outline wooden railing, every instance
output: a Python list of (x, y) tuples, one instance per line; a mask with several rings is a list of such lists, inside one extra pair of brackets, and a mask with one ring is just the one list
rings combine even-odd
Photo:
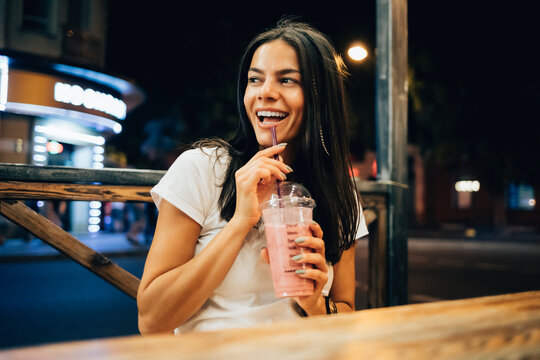
[(370, 226), (370, 231), (368, 243), (368, 308), (374, 308), (408, 304), (408, 281), (407, 230), (406, 226), (407, 208), (406, 202), (398, 201), (404, 199), (404, 195), (408, 189), (406, 185), (388, 181), (364, 181), (356, 180), (357, 189), (360, 195), (366, 221)]
[[(0, 164), (0, 213), (13, 222), (102, 278), (135, 299), (140, 280), (116, 264), (104, 255), (91, 249), (69, 233), (28, 207), (22, 200), (55, 200), (78, 201), (123, 202), (152, 202), (149, 191), (162, 177), (166, 171), (130, 169), (90, 169), (50, 166), (39, 166), (12, 164)], [(369, 262), (368, 307), (378, 307), (385, 306), (387, 293), (386, 248), (386, 187), (381, 184), (368, 184), (358, 183), (366, 220), (370, 228), (369, 251)]]
[(128, 295), (135, 299), (140, 280), (116, 264), (105, 256), (88, 247), (63, 229), (28, 207), (22, 200), (53, 200), (119, 202), (151, 202), (150, 189), (163, 175), (165, 171), (159, 171), (124, 169), (86, 169), (48, 166), (42, 167), (28, 165), (0, 164), (0, 213), (13, 222), (102, 278)]

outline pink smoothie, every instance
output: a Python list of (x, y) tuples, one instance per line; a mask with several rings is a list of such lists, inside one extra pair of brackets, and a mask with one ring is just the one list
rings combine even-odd
[[(294, 271), (307, 268), (305, 264), (299, 264), (290, 258), (301, 253), (305, 250), (298, 246), (294, 240), (302, 236), (312, 236), (307, 223), (283, 224), (273, 223), (275, 224), (265, 224), (265, 231), (270, 260), (274, 289), (276, 297), (282, 297), (303, 296), (313, 294), (314, 288), (314, 284), (312, 280), (300, 278)], [(272, 211), (278, 210), (274, 208)]]

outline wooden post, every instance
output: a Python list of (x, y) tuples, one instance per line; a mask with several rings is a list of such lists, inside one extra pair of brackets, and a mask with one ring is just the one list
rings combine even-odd
[(408, 33), (406, 0), (376, 0), (376, 105), (376, 137), (378, 180), (388, 185), (387, 235), (385, 244), (373, 244), (373, 248), (384, 249), (382, 254), (369, 259), (375, 263), (369, 269), (383, 269), (386, 271), (375, 275), (387, 283), (383, 302), (371, 305), (377, 307), (404, 304), (408, 302), (407, 283), (407, 203), (407, 106), (408, 88), (407, 49)]
[(109, 259), (101, 254), (96, 252), (80, 242), (70, 234), (66, 232), (61, 228), (35, 212), (21, 202), (14, 200), (0, 200), (0, 214), (5, 216), (13, 222), (28, 230), (33, 234), (59, 251), (77, 262), (131, 297), (136, 299), (139, 284), (140, 280), (133, 275), (117, 265)]

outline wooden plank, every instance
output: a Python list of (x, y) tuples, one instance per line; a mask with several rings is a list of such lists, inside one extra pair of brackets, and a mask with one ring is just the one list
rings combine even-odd
[(368, 308), (384, 307), (389, 305), (388, 293), (389, 289), (388, 268), (388, 251), (387, 247), (388, 235), (388, 201), (389, 193), (395, 185), (385, 182), (369, 182), (357, 180), (357, 187), (361, 193), (361, 202), (364, 212), (366, 223), (369, 227), (368, 248), (368, 279), (367, 302)]
[(21, 164), (12, 164), (0, 163), (0, 180), (15, 181), (63, 182), (66, 183), (98, 183), (105, 184), (151, 186), (157, 184), (166, 171), (162, 170), (128, 169), (109, 168), (97, 169), (78, 168), (58, 166), (40, 166)]
[(34, 199), (45, 200), (58, 199), (80, 201), (86, 201), (123, 202), (127, 201), (146, 202), (153, 202), (150, 194), (151, 186), (135, 186), (103, 185), (69, 184), (5, 181), (0, 183), (0, 198), (9, 199)]
[(372, 208), (377, 212), (377, 222), (370, 228), (371, 232), (368, 241), (368, 308), (384, 307), (389, 305), (388, 296), (388, 256), (387, 247), (388, 235), (387, 237), (388, 222), (387, 196), (381, 195), (373, 195), (369, 198), (372, 202)]
[(377, 214), (373, 209), (367, 208), (368, 209), (363, 209), (363, 212), (365, 220), (366, 226), (368, 226), (372, 224), (377, 218)]
[(262, 359), (292, 359), (299, 360), (338, 359), (343, 360), (364, 358), (369, 359), (429, 360), (436, 359), (537, 359), (540, 355), (540, 291), (470, 299), (372, 309), (330, 316), (309, 317), (252, 328), (173, 335), (133, 336), (37, 346), (0, 352), (0, 359), (98, 359), (103, 360), (126, 359), (218, 359), (225, 360)]
[(19, 201), (11, 200), (0, 200), (0, 213), (15, 223), (26, 229), (36, 236), (62, 253), (66, 255), (111, 284), (135, 299), (140, 280), (136, 277), (119, 266), (106, 257), (88, 247), (58, 226), (42, 216), (38, 214)]

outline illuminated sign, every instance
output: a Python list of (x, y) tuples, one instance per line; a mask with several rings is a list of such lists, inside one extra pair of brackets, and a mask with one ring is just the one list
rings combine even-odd
[(8, 82), (8, 78), (9, 60), (6, 56), (0, 55), (0, 111), (4, 111), (6, 107), (5, 106), (7, 102)]
[(77, 106), (83, 106), (86, 108), (101, 111), (120, 119), (125, 119), (127, 108), (125, 103), (109, 94), (104, 93), (88, 88), (84, 89), (78, 85), (72, 85), (60, 82), (56, 82), (54, 88), (54, 99), (59, 102), (68, 103)]
[(465, 180), (463, 181), (457, 181), (455, 184), (455, 190), (459, 192), (478, 192), (480, 188), (480, 182), (477, 180)]
[[(68, 83), (69, 80), (60, 77), (21, 69), (8, 68), (8, 61), (6, 57), (0, 56), (0, 111), (3, 111), (34, 116), (61, 118), (76, 122), (85, 127), (91, 127), (100, 132), (111, 130), (118, 135), (122, 130), (122, 125), (116, 121), (125, 118), (127, 110), (126, 104), (112, 95), (106, 88), (95, 87), (83, 82), (76, 84)], [(9, 90), (8, 87), (8, 69), (9, 71)]]
[(96, 145), (105, 145), (105, 138), (101, 136), (98, 136), (72, 131), (55, 126), (51, 125), (45, 126), (39, 125), (34, 126), (34, 132), (45, 134), (70, 141), (74, 141), (93, 144)]

